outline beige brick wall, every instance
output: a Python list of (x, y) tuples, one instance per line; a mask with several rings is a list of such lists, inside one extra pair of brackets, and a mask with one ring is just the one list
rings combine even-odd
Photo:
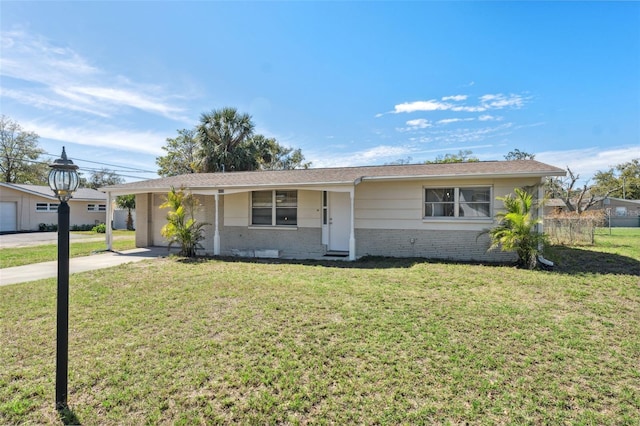
[(384, 229), (356, 229), (356, 252), (358, 257), (366, 256), (411, 257), (421, 257), (435, 259), (445, 259), (467, 261), (508, 262), (517, 260), (515, 254), (496, 251), (486, 252), (489, 245), (489, 238), (486, 234), (478, 238), (478, 231), (445, 231), (429, 230), (425, 231)]
[(233, 255), (232, 250), (242, 250), (273, 249), (280, 250), (280, 256), (284, 258), (312, 258), (322, 256), (325, 252), (324, 245), (321, 244), (321, 228), (274, 229), (257, 229), (245, 227), (227, 226), (220, 231), (221, 239), (221, 255)]

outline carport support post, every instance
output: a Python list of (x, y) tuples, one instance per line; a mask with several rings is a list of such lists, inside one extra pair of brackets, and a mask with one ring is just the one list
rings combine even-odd
[(215, 217), (214, 240), (214, 255), (220, 255), (220, 244), (219, 221), (219, 193), (214, 193), (215, 201)]
[(56, 349), (56, 409), (61, 410), (67, 407), (68, 371), (68, 337), (69, 315), (69, 244), (70, 210), (68, 203), (62, 200), (58, 208), (58, 268), (57, 299), (57, 326)]
[(356, 251), (355, 230), (355, 217), (354, 219), (355, 211), (355, 188), (350, 190), (350, 226), (349, 249), (349, 260), (356, 260)]
[(113, 218), (112, 199), (111, 192), (107, 192), (106, 217), (105, 235), (106, 239), (107, 251), (112, 251), (113, 239), (112, 227), (113, 223)]

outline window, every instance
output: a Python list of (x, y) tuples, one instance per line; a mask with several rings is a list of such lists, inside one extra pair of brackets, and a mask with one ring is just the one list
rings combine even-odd
[(425, 218), (445, 217), (466, 218), (486, 218), (491, 217), (491, 187), (450, 187), (448, 188), (425, 188)]
[(265, 226), (290, 226), (297, 225), (297, 191), (277, 191), (256, 191), (252, 192), (252, 217), (251, 221), (252, 225)]
[(105, 212), (106, 210), (106, 204), (88, 204), (87, 207), (87, 211), (92, 212)]
[(57, 212), (58, 208), (58, 204), (56, 203), (36, 203), (36, 212)]

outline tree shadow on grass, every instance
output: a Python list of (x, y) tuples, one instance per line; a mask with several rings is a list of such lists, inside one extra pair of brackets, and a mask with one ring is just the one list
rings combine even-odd
[(589, 273), (605, 275), (627, 275), (640, 276), (640, 261), (633, 258), (615, 254), (598, 252), (572, 247), (554, 246), (549, 251), (549, 258), (554, 261), (555, 265), (551, 271), (566, 274), (580, 274)]
[[(498, 263), (475, 261), (455, 261), (443, 259), (415, 258), (402, 258), (375, 256), (366, 256), (355, 261), (341, 260), (304, 260), (276, 258), (272, 259), (223, 256), (209, 257), (204, 256), (192, 258), (184, 258), (176, 257), (177, 262), (194, 264), (216, 260), (231, 263), (276, 264), (286, 264), (351, 269), (382, 269), (409, 268), (417, 264), (445, 264), (478, 265), (501, 267), (515, 267), (515, 263)], [(576, 274), (592, 273), (606, 275), (629, 275), (640, 276), (640, 262), (636, 259), (619, 255), (560, 246), (553, 246), (548, 253), (548, 258), (554, 262), (555, 266), (550, 269), (550, 273)]]
[(58, 409), (58, 415), (63, 425), (81, 425), (82, 423), (70, 407), (66, 406)]

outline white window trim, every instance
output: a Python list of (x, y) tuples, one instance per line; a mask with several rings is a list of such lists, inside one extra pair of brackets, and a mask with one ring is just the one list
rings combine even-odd
[[(35, 206), (35, 211), (38, 213), (48, 213), (52, 212), (53, 213), (57, 213), (59, 205), (59, 203), (55, 203), (38, 202)], [(46, 209), (39, 209), (38, 207), (44, 205), (46, 205)]]
[[(493, 213), (494, 209), (494, 204), (493, 185), (479, 185), (462, 185), (458, 186), (452, 185), (437, 185), (423, 186), (422, 191), (422, 210), (423, 222), (442, 222), (463, 223), (461, 222), (477, 223), (481, 222), (490, 223), (494, 221)], [(458, 217), (460, 204), (459, 193), (460, 189), (465, 189), (467, 188), (489, 188), (490, 192), (489, 201), (489, 208), (490, 216), (486, 217)], [(425, 216), (426, 210), (426, 189), (441, 189), (443, 188), (454, 188), (454, 212), (455, 216)]]
[(101, 204), (89, 203), (91, 204), (87, 204), (87, 212), (94, 212), (98, 213), (102, 212), (106, 212), (106, 204)]
[[(297, 230), (298, 226), (297, 222), (298, 222), (297, 214), (298, 212), (298, 199), (299, 191), (296, 189), (277, 189), (279, 190), (261, 190), (251, 191), (249, 199), (250, 205), (249, 226), (248, 224), (249, 229), (258, 229), (291, 230)], [(276, 191), (296, 191), (296, 224), (288, 225), (276, 225), (276, 210), (277, 206), (276, 197)], [(272, 225), (263, 225), (253, 224), (253, 192), (266, 192), (271, 191), (272, 195), (271, 217), (272, 221)]]

